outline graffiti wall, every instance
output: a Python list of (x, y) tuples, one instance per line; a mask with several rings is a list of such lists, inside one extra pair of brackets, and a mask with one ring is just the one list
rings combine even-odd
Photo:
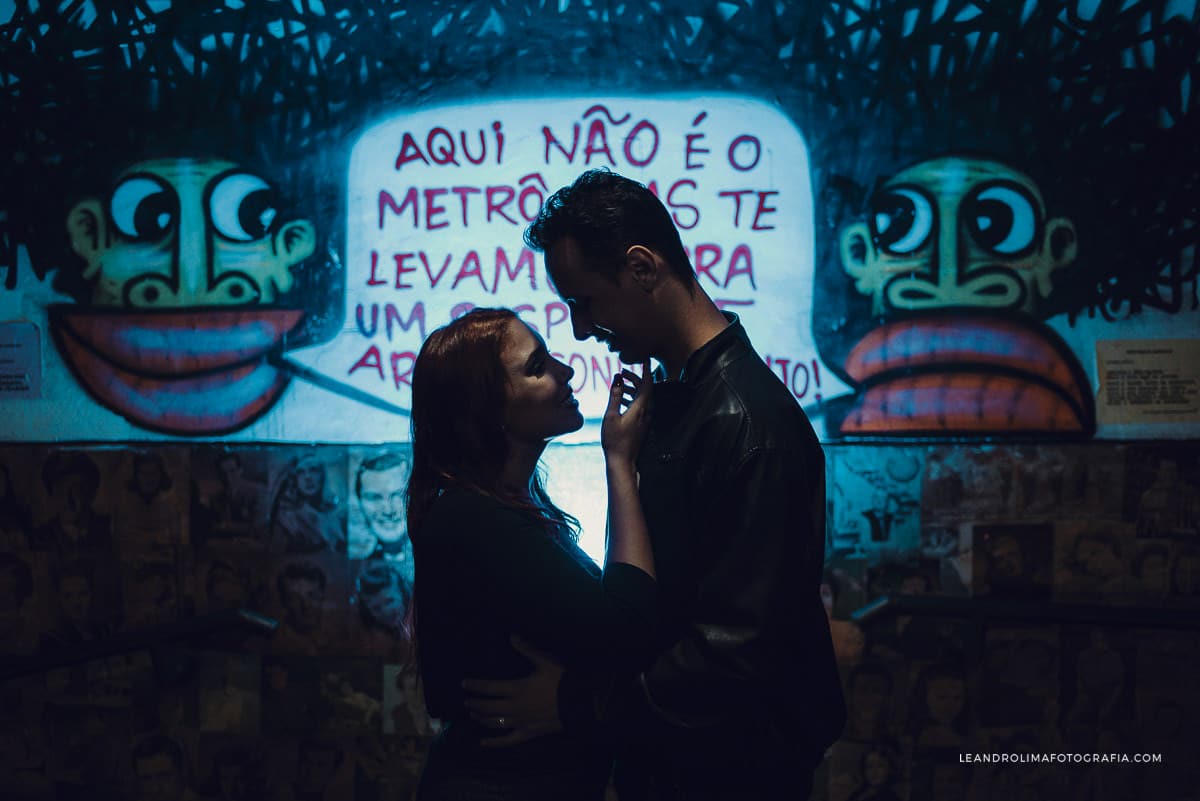
[[(760, 352), (813, 418), (825, 439), (899, 437), (1181, 438), (1200, 432), (1197, 267), (1196, 6), (1192, 0), (990, 4), (965, 1), (767, 5), (746, 0), (700, 9), (565, 1), (508, 5), (339, 2), (18, 2), (0, 5), (5, 156), (0, 205), (0, 369), (6, 440), (132, 440), (165, 438), (348, 442), (407, 437), (408, 381), (414, 355), (427, 332), (474, 305), (513, 306), (573, 368), (586, 415), (595, 418), (616, 357), (572, 339), (565, 309), (520, 234), (546, 196), (587, 167), (606, 166), (650, 184), (675, 216), (702, 287), (745, 320)], [(596, 441), (592, 425), (575, 440)]]
[[(743, 319), (762, 356), (810, 415), (824, 442), (829, 467), (825, 599), (851, 714), (845, 732), (821, 766), (812, 798), (1184, 798), (1199, 783), (1195, 630), (1049, 622), (905, 617), (860, 624), (853, 612), (893, 594), (1090, 604), (1167, 619), (1200, 606), (1200, 324), (1198, 288), (1200, 13), (1195, 0), (482, 1), (290, 0), (0, 0), (0, 650), (6, 658), (50, 657), (238, 606), (278, 619), (280, 631), (154, 654), (144, 651), (24, 676), (0, 685), (0, 795), (25, 798), (119, 796), (411, 798), (436, 723), (424, 711), (409, 639), (413, 568), (401, 495), (410, 469), (407, 410), (413, 357), (427, 333), (474, 305), (510, 305), (571, 365), (584, 412), (594, 419), (617, 357), (572, 337), (566, 310), (520, 233), (549, 193), (586, 168), (606, 166), (648, 183), (672, 212), (704, 291)], [(604, 552), (603, 463), (594, 422), (545, 456), (549, 493), (581, 520), (587, 553)], [(964, 765), (965, 749), (977, 752), (1154, 752), (1166, 757), (1156, 766)]]

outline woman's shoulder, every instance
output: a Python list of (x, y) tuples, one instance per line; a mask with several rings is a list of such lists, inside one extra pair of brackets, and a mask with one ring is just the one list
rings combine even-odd
[(497, 499), (474, 489), (458, 486), (451, 486), (442, 491), (434, 501), (419, 535), (426, 537), (468, 537), (486, 527), (493, 530), (497, 525), (521, 528), (537, 523), (532, 516)]
[(501, 501), (482, 492), (474, 489), (457, 485), (452, 485), (439, 492), (430, 509), (430, 518), (457, 518), (482, 512), (487, 513), (504, 511), (508, 508)]

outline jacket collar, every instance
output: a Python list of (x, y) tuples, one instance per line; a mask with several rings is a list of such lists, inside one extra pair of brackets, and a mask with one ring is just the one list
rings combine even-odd
[(749, 339), (737, 315), (731, 312), (722, 311), (729, 324), (719, 333), (689, 356), (679, 379), (679, 383), (695, 385), (702, 382), (725, 367), (728, 363), (751, 347)]

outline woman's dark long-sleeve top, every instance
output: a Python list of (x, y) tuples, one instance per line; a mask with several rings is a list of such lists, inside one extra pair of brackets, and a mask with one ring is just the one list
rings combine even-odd
[(444, 722), (445, 730), (433, 745), (418, 794), (420, 799), (600, 799), (608, 776), (611, 755), (598, 743), (555, 734), (512, 747), (487, 749), (479, 745), (480, 737), (498, 734), (477, 725), (465, 712), (461, 684), (465, 678), (516, 678), (527, 674), (532, 666), (510, 646), (513, 634), (562, 661), (572, 671), (586, 672), (602, 683), (606, 676), (635, 675), (650, 654), (656, 611), (656, 584), (650, 576), (631, 565), (616, 563), (602, 571), (576, 544), (549, 533), (544, 519), (473, 491), (451, 487), (439, 497), (414, 538), (417, 648), (429, 712)]

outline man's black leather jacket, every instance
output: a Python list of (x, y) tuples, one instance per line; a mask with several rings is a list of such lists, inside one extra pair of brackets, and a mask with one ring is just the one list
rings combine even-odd
[(823, 560), (825, 507), (824, 456), (811, 424), (790, 393), (754, 351), (737, 317), (730, 315), (731, 325), (690, 357), (680, 380), (656, 383), (651, 429), (639, 454), (640, 492), (653, 544), (664, 624), (659, 648), (638, 678), (582, 704), (579, 690), (568, 674), (560, 690), (560, 707), (568, 732), (594, 713), (609, 735), (627, 746), (626, 773), (651, 772), (654, 784), (683, 788), (691, 781), (719, 787), (725, 770), (730, 780), (776, 769), (782, 761), (809, 770), (842, 729), (845, 711), (826, 617), (819, 596)]

